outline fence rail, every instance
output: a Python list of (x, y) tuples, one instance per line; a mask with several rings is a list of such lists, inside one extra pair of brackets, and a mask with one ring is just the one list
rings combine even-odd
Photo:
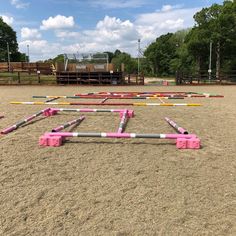
[(236, 70), (234, 71), (221, 71), (220, 76), (219, 74), (218, 79), (215, 75), (215, 73), (212, 73), (210, 76), (209, 73), (207, 71), (203, 71), (194, 73), (184, 73), (180, 71), (177, 71), (176, 76), (176, 83), (177, 85), (192, 84), (236, 84)]
[(129, 74), (125, 76), (125, 84), (132, 85), (144, 85), (144, 76), (143, 74), (137, 75), (139, 74)]
[(52, 75), (48, 76), (47, 75), (43, 75), (40, 73), (30, 73), (30, 74), (27, 72), (0, 72), (0, 85), (17, 85), (21, 84), (22, 85), (41, 84), (56, 84), (56, 77)]
[(39, 70), (41, 74), (48, 75), (53, 74), (53, 68), (51, 63), (37, 63), (19, 62), (9, 62), (11, 63), (4, 62), (0, 62), (0, 72), (28, 72), (28, 74), (35, 73)]

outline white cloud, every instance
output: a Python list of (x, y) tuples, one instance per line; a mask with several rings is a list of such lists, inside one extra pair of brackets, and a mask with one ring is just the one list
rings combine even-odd
[[(143, 14), (138, 15), (135, 21), (132, 22), (128, 20), (123, 21), (119, 18), (106, 16), (104, 19), (98, 22), (95, 29), (81, 32), (81, 35), (79, 39), (79, 45), (83, 44), (82, 50), (88, 49), (88, 51), (92, 50), (96, 51), (103, 50), (111, 50), (113, 51), (117, 48), (128, 52), (135, 56), (136, 56), (137, 52), (137, 40), (140, 38), (143, 47), (147, 45), (161, 35), (170, 32), (175, 32), (182, 29), (191, 27), (194, 23), (193, 16), (200, 8), (194, 8), (186, 9), (176, 5), (177, 6), (166, 7), (163, 9), (167, 11), (162, 11), (154, 12)], [(91, 44), (89, 48), (86, 47), (87, 44)]]
[(111, 30), (120, 30), (118, 29), (129, 27), (127, 28), (133, 27), (133, 24), (128, 20), (122, 22), (119, 18), (106, 16), (105, 15), (104, 19), (98, 22), (96, 28), (102, 30), (102, 29)]
[(17, 9), (23, 9), (29, 7), (30, 3), (28, 2), (24, 2), (20, 0), (10, 0), (11, 5), (15, 6)]
[(80, 37), (80, 33), (79, 32), (71, 31), (57, 31), (55, 32), (56, 36), (57, 37), (63, 39), (75, 39), (79, 37)]
[(162, 34), (169, 33), (167, 32), (172, 32), (193, 26), (194, 23), (193, 16), (196, 12), (200, 10), (199, 8), (194, 8), (184, 9), (186, 8), (178, 9), (174, 9), (173, 6), (171, 10), (170, 7), (166, 7), (165, 9), (169, 8), (170, 10), (166, 11), (160, 11), (151, 13), (141, 14), (136, 18), (135, 24), (137, 28), (139, 33), (142, 35), (142, 39), (145, 43), (149, 43)]
[(114, 0), (92, 0), (91, 3), (92, 6), (97, 7), (102, 7), (107, 9), (120, 8), (135, 8), (140, 7), (145, 4), (146, 4), (146, 1), (144, 0), (118, 0), (120, 1)]
[(12, 25), (14, 21), (14, 18), (10, 16), (0, 14), (0, 17), (2, 17), (3, 21), (9, 25)]
[(162, 29), (166, 29), (166, 28), (170, 30), (174, 30), (178, 29), (183, 28), (184, 24), (184, 20), (180, 18), (176, 19), (178, 20), (167, 20), (164, 22), (160, 24), (160, 28)]
[(75, 25), (74, 19), (73, 16), (65, 17), (67, 16), (58, 15), (54, 17), (50, 17), (46, 20), (42, 20), (42, 25), (39, 27), (44, 30), (53, 29), (71, 28)]
[(99, 49), (106, 47), (106, 50), (112, 48), (119, 48), (122, 50), (127, 50), (127, 46), (133, 44), (139, 37), (138, 31), (136, 29), (134, 24), (128, 20), (124, 21), (122, 21), (118, 18), (114, 17), (105, 16), (105, 18), (97, 23), (96, 28), (93, 30), (83, 31), (83, 38), (82, 38), (84, 42), (89, 42), (90, 44), (95, 43)]
[(37, 39), (41, 38), (41, 33), (37, 30), (39, 29), (31, 29), (27, 27), (23, 27), (21, 30), (21, 38), (24, 39), (30, 39), (34, 38)]
[(19, 43), (19, 48), (22, 53), (27, 52), (27, 45), (29, 45), (30, 59), (32, 61), (41, 60), (55, 57), (57, 54), (61, 53), (61, 45), (58, 43), (50, 43), (46, 40), (26, 40)]
[[(22, 52), (26, 52), (27, 45), (29, 45), (31, 58), (33, 60), (45, 59), (50, 58), (62, 53), (76, 53), (77, 51), (82, 52), (96, 52), (110, 50), (108, 51), (113, 51), (117, 48), (121, 49), (120, 50), (129, 52), (130, 48), (135, 48), (137, 43), (138, 33), (133, 23), (128, 20), (124, 21), (117, 18), (113, 17), (106, 16), (104, 19), (98, 22), (94, 30), (86, 30), (81, 32), (67, 31), (59, 30), (55, 31), (56, 35), (59, 39), (63, 38), (68, 41), (57, 43), (50, 43), (45, 40), (36, 40), (38, 39), (25, 40), (19, 43), (19, 47)], [(66, 46), (65, 43), (69, 43)]]
[(140, 35), (139, 35), (137, 30), (135, 29), (135, 25), (131, 22), (129, 20), (123, 21), (118, 18), (114, 17), (105, 16), (104, 19), (98, 22), (95, 29), (91, 30), (85, 30), (81, 32), (60, 31), (56, 32), (56, 37), (66, 39), (70, 41), (74, 38), (75, 44), (72, 44), (72, 46), (66, 47), (63, 49), (68, 49), (71, 53), (72, 49), (75, 51), (92, 52), (108, 50), (113, 50), (114, 48), (118, 48), (122, 50), (129, 50), (130, 45), (135, 44)]
[(169, 11), (173, 9), (174, 8), (170, 5), (163, 5), (161, 11), (165, 11), (163, 12), (168, 11)]
[[(56, 29), (55, 34), (57, 38), (56, 43), (50, 43), (45, 40), (26, 40), (20, 43), (20, 49), (25, 48), (28, 43), (31, 49), (30, 50), (35, 59), (44, 59), (51, 58), (59, 54), (64, 53), (88, 52), (111, 51), (118, 49), (125, 51), (137, 57), (137, 40), (141, 38), (141, 47), (144, 48), (158, 37), (169, 32), (175, 32), (182, 29), (191, 27), (194, 23), (193, 16), (196, 12), (200, 10), (199, 8), (192, 8), (188, 9), (184, 8), (177, 8), (173, 7), (166, 7), (161, 10), (138, 15), (134, 21), (120, 19), (115, 17), (105, 16), (103, 20), (98, 21), (94, 29), (89, 30), (77, 31), (66, 29), (60, 29), (61, 24), (55, 23), (55, 18), (51, 18), (52, 20), (42, 25), (46, 29), (53, 28), (51, 29)], [(73, 17), (70, 26), (74, 25)]]
[[(168, 5), (163, 5), (161, 9), (162, 12), (166, 12), (171, 11), (177, 9), (183, 8), (183, 4), (172, 5), (166, 4)], [(157, 12), (159, 11), (161, 10), (157, 10)]]
[[(100, 37), (103, 37), (107, 40), (112, 41), (117, 40), (121, 43), (122, 40), (126, 41), (130, 41), (134, 40), (139, 36), (134, 24), (128, 20), (124, 21), (122, 21), (118, 18), (106, 16), (103, 20), (98, 22), (95, 30), (94, 33), (100, 35)], [(103, 41), (103, 39), (102, 39), (98, 39), (96, 40)], [(104, 36), (103, 35), (104, 32)]]

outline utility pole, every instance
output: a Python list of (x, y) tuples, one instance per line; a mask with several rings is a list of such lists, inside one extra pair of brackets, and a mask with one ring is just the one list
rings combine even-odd
[(30, 61), (29, 48), (29, 45), (27, 45), (27, 49), (28, 59), (28, 64)]
[(9, 48), (9, 44), (7, 41), (7, 48), (8, 62), (8, 72), (10, 72), (10, 53)]
[(138, 79), (140, 75), (140, 44), (141, 40), (139, 38), (138, 41)]
[(210, 41), (210, 47), (209, 62), (209, 67), (208, 71), (209, 75), (209, 82), (211, 80), (212, 66), (212, 41)]

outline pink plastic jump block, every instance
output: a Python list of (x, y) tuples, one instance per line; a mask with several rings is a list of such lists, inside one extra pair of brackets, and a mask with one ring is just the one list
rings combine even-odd
[(44, 113), (44, 117), (45, 115), (47, 117), (56, 115), (58, 112), (58, 111), (52, 109), (48, 109), (50, 110), (44, 111), (43, 115)]
[[(127, 117), (129, 118), (133, 118), (134, 116), (134, 111), (132, 110), (128, 110), (127, 113)], [(118, 113), (120, 114), (120, 118), (124, 117), (123, 116), (123, 112)]]
[(176, 147), (179, 149), (187, 149), (187, 139), (183, 138), (178, 138), (176, 141)]
[(39, 141), (39, 145), (42, 146), (47, 146), (58, 147), (62, 145), (64, 140), (63, 141), (63, 137), (59, 136), (52, 136), (44, 135), (40, 137)]
[(128, 116), (129, 118), (133, 118), (134, 116), (134, 111), (132, 110), (128, 110)]
[(189, 139), (183, 138), (178, 138), (176, 141), (176, 147), (179, 149), (200, 149), (201, 143), (199, 138), (193, 138)]
[(201, 145), (201, 143), (199, 138), (190, 138), (192, 139), (188, 139), (187, 144), (188, 148), (191, 149), (200, 149)]

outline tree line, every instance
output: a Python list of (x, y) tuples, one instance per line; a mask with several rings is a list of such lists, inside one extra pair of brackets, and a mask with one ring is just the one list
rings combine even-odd
[[(175, 75), (176, 71), (181, 71), (184, 73), (198, 73), (212, 69), (217, 79), (222, 71), (227, 72), (236, 71), (236, 0), (225, 0), (222, 5), (218, 4), (214, 4), (211, 6), (203, 9), (194, 15), (195, 24), (193, 28), (182, 30), (175, 33), (169, 33), (159, 36), (156, 40), (146, 47), (140, 59), (140, 72), (147, 76), (171, 76)], [(0, 60), (7, 58), (6, 41), (11, 49), (11, 61), (25, 61), (26, 55), (18, 51), (18, 45), (16, 39), (16, 32), (0, 18)], [(138, 60), (127, 53), (117, 49), (113, 52), (106, 52), (109, 57), (109, 62), (114, 64), (117, 69), (121, 71), (122, 63), (125, 65), (125, 72), (130, 73), (138, 73)], [(61, 54), (54, 58), (46, 60), (45, 62), (64, 62), (64, 56)], [(211, 57), (212, 66), (209, 67)], [(210, 48), (212, 53), (210, 58)]]
[(7, 62), (8, 60), (8, 55), (10, 60), (11, 61), (15, 62), (20, 61), (28, 61), (28, 58), (25, 53), (23, 53), (19, 52), (19, 50), (17, 40), (16, 33), (8, 24), (4, 22), (2, 18), (0, 16), (0, 62)]
[[(146, 49), (144, 53), (145, 57), (144, 61), (145, 65), (144, 69), (145, 73), (162, 76), (169, 75), (174, 75), (177, 71), (181, 71), (185, 73), (197, 73), (211, 69), (217, 79), (219, 78), (221, 72), (229, 73), (233, 71), (236, 73), (236, 1), (231, 1), (227, 0), (221, 5), (215, 4), (198, 12), (194, 15), (195, 24), (193, 28), (163, 35), (157, 38), (155, 42), (151, 43)], [(210, 58), (210, 51), (212, 48), (212, 53)], [(209, 68), (210, 60), (212, 64)]]

